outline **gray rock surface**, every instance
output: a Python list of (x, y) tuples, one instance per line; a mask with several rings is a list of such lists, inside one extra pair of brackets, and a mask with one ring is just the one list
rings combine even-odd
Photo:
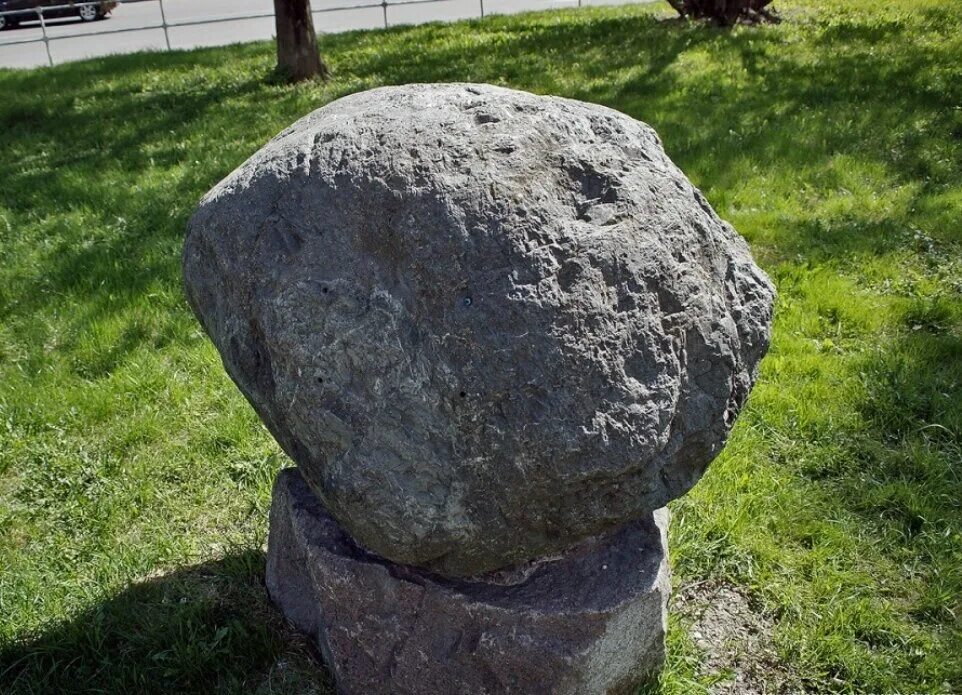
[(276, 137), (205, 196), (189, 225), (183, 267), (189, 301), (220, 352), (227, 370), (335, 518), (365, 547), (396, 562), (426, 566), (450, 576), (467, 576), (564, 550), (577, 542), (644, 516), (690, 489), (722, 447), (769, 343), (774, 287), (750, 257), (747, 245), (667, 158), (653, 129), (609, 108), (482, 85), (448, 84), (381, 88), (348, 96), (313, 112)]
[(282, 471), (275, 482), (268, 548), (267, 584), (271, 596), (297, 628), (315, 636), (341, 693), (412, 695), (508, 693), (571, 695), (634, 693), (638, 685), (663, 663), (667, 602), (670, 586), (666, 551), (667, 510), (656, 511), (602, 539), (593, 539), (569, 551), (561, 560), (537, 562), (511, 573), (494, 574), (482, 582), (445, 579), (414, 568), (395, 565), (362, 550), (326, 512), (295, 468)]

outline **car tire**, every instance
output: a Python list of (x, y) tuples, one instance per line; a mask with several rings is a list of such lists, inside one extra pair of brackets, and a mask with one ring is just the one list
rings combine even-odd
[(82, 21), (87, 22), (95, 21), (103, 18), (103, 13), (99, 5), (85, 5), (78, 8), (78, 13)]

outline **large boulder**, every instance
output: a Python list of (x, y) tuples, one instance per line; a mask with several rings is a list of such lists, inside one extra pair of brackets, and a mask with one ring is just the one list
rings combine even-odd
[(723, 446), (768, 344), (774, 289), (743, 241), (669, 159), (651, 127), (605, 107), (482, 85), (448, 84), (379, 88), (334, 101), (282, 132), (206, 195), (191, 221), (183, 259), (188, 300), (222, 355), (226, 369), (337, 521), (365, 547), (395, 562), (421, 565), (451, 576), (467, 576), (556, 552), (649, 513), (689, 490)]

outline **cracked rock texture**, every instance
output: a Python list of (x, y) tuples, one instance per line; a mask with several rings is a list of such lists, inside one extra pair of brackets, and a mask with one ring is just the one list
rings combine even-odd
[(773, 288), (742, 240), (668, 158), (651, 127), (605, 107), (483, 85), (446, 84), (388, 87), (351, 95), (319, 109), (281, 133), (206, 195), (191, 221), (183, 259), (188, 299), (222, 356), (227, 370), (336, 520), (363, 546), (395, 562), (420, 565), (449, 576), (468, 576), (555, 553), (649, 513), (689, 490), (723, 446), (769, 343)]
[(401, 695), (449, 693), (541, 693), (581, 695), (631, 693), (663, 663), (669, 578), (666, 539), (667, 509), (647, 514), (606, 537), (581, 543), (559, 559), (537, 562), (507, 573), (495, 573), (481, 580), (446, 579), (416, 568), (391, 564), (359, 547), (324, 509), (296, 469), (282, 470), (275, 483), (268, 548), (267, 583), (271, 596), (297, 628), (315, 637), (341, 692)]

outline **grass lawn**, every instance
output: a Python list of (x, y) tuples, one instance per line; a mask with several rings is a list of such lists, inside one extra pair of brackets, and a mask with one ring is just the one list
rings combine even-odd
[[(201, 195), (291, 121), (338, 96), (377, 85), (421, 81), (483, 81), (603, 103), (654, 125), (674, 159), (749, 242), (780, 290), (772, 349), (728, 447), (691, 495), (674, 503), (671, 542), (677, 596), (695, 587), (727, 586), (770, 626), (770, 654), (752, 666), (765, 687), (847, 692), (962, 692), (962, 3), (943, 0), (778, 0), (786, 21), (779, 25), (726, 31), (671, 20), (666, 5), (565, 11), (323, 37), (322, 48), (336, 76), (330, 84), (290, 87), (272, 83), (273, 46), (263, 43), (176, 53), (113, 57), (26, 72), (0, 71), (0, 692), (331, 692), (309, 643), (290, 633), (265, 598), (263, 582), (266, 517), (273, 474), (287, 462), (220, 366), (216, 353), (187, 309), (181, 288), (179, 258), (186, 220)], [(711, 673), (691, 617), (680, 608), (672, 614), (668, 666), (652, 692), (697, 693), (734, 676), (729, 670)]]

